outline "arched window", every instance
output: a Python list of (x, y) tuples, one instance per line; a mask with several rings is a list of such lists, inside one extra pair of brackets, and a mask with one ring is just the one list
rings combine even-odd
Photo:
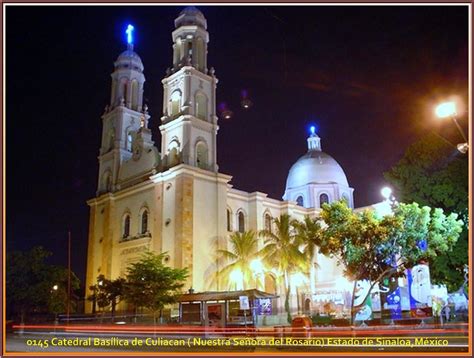
[(103, 184), (103, 190), (107, 192), (111, 190), (111, 180), (112, 182), (111, 174), (110, 170), (107, 170), (103, 175), (103, 181), (102, 186)]
[(126, 214), (123, 221), (123, 238), (126, 238), (130, 236), (130, 215), (128, 214)]
[(196, 146), (196, 164), (199, 168), (203, 169), (207, 169), (208, 167), (208, 149), (206, 143), (203, 141), (199, 141)]
[(268, 214), (265, 214), (265, 230), (270, 231), (268, 232), (272, 232), (272, 219), (270, 215), (270, 214), (266, 213)]
[(297, 204), (297, 205), (302, 206), (304, 206), (304, 200), (302, 196), (300, 196), (302, 195), (298, 196), (296, 200)]
[(205, 120), (207, 119), (207, 99), (206, 95), (201, 92), (198, 92), (195, 97), (195, 109), (196, 117)]
[(319, 198), (320, 203), (320, 207), (322, 207), (323, 204), (328, 203), (329, 203), (329, 198), (327, 194), (324, 193), (320, 195)]
[(108, 141), (107, 145), (107, 149), (108, 151), (112, 149), (114, 145), (114, 139), (115, 135), (113, 129), (110, 129), (108, 133), (107, 141)]
[(138, 84), (137, 80), (132, 80), (131, 85), (131, 108), (134, 110), (138, 110)]
[(176, 116), (180, 113), (181, 105), (181, 92), (178, 90), (177, 90), (173, 92), (170, 98), (171, 105), (170, 106), (170, 115), (172, 116)]
[(180, 62), (182, 57), (181, 51), (182, 41), (181, 43), (181, 38), (177, 38), (176, 43), (175, 47), (174, 45), (175, 53), (175, 59), (174, 64), (176, 65)]
[(232, 231), (231, 218), (231, 213), (229, 209), (227, 209), (227, 230), (228, 232)]
[(132, 151), (132, 149), (133, 137), (132, 132), (128, 132), (127, 137), (126, 148), (128, 151)]
[(275, 277), (271, 274), (270, 273), (266, 273), (264, 277), (264, 280), (265, 292), (269, 293), (276, 294), (277, 290), (276, 289), (277, 286)]
[(179, 160), (178, 156), (179, 150), (179, 143), (176, 141), (178, 140), (175, 140), (171, 141), (168, 147), (168, 165), (171, 166), (177, 165)]
[(197, 43), (196, 48), (197, 46), (197, 66), (198, 70), (204, 70), (205, 65), (204, 62), (205, 57), (204, 44), (204, 40), (200, 37), (199, 37), (196, 42)]
[(146, 210), (144, 210), (141, 215), (141, 234), (144, 234), (148, 232), (148, 211)]
[(238, 215), (238, 230), (241, 234), (242, 233), (245, 231), (245, 218), (243, 212), (239, 212)]
[[(122, 83), (122, 97), (125, 103), (127, 103), (128, 97), (127, 99), (128, 94), (128, 90), (127, 85), (128, 85), (126, 80), (123, 80)], [(121, 99), (120, 100), (121, 102)]]

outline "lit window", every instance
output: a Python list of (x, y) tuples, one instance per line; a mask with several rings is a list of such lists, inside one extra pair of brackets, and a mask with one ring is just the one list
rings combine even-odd
[(171, 98), (171, 103), (170, 114), (171, 116), (175, 116), (179, 114), (181, 106), (181, 93), (178, 91), (176, 91), (172, 93)]
[(126, 147), (128, 151), (132, 151), (132, 147), (133, 137), (130, 131), (127, 136), (127, 140)]
[(196, 108), (195, 109), (196, 117), (205, 120), (207, 119), (207, 100), (206, 96), (202, 93), (201, 94), (200, 92), (196, 94), (195, 103)]
[(196, 146), (196, 164), (199, 168), (203, 169), (207, 169), (208, 165), (208, 151), (206, 143), (202, 141), (200, 141)]

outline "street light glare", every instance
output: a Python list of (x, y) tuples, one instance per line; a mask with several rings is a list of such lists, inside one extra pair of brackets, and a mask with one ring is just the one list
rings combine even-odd
[(260, 259), (253, 259), (250, 264), (250, 268), (254, 274), (257, 274), (262, 272), (263, 270), (263, 265)]
[(232, 282), (236, 283), (240, 283), (243, 279), (243, 274), (241, 270), (239, 269), (235, 269), (230, 273), (230, 277), (229, 277)]
[(389, 199), (392, 193), (392, 192), (391, 188), (388, 187), (384, 187), (383, 189), (382, 187), (381, 194), (385, 199)]
[(445, 118), (456, 115), (456, 106), (455, 102), (446, 102), (438, 105), (435, 110), (436, 116), (439, 118)]

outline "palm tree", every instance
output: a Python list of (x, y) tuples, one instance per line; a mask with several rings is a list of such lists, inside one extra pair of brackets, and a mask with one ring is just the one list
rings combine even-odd
[(296, 230), (296, 234), (300, 242), (305, 245), (304, 249), (304, 253), (309, 261), (312, 261), (317, 251), (321, 246), (323, 242), (324, 238), (323, 233), (323, 229), (321, 223), (318, 219), (314, 219), (306, 215), (303, 222), (297, 222), (293, 224)]
[(319, 219), (308, 217), (306, 215), (303, 222), (297, 222), (294, 224), (297, 236), (300, 242), (304, 244), (304, 248), (303, 252), (310, 266), (308, 275), (309, 275), (310, 288), (312, 292), (314, 290), (315, 274), (315, 268), (319, 266), (315, 263), (313, 267), (313, 261), (317, 252), (321, 252), (321, 247), (324, 242), (324, 238), (323, 234), (324, 230)]
[(296, 234), (295, 226), (297, 225), (295, 220), (292, 220), (288, 214), (283, 214), (278, 218), (274, 219), (274, 231), (264, 230), (258, 233), (265, 238), (265, 246), (260, 252), (267, 267), (271, 267), (280, 273), (279, 278), (283, 278), (286, 290), (285, 297), (285, 309), (287, 313), (288, 323), (292, 319), (289, 306), (289, 298), (291, 287), (290, 275), (301, 271), (306, 272), (308, 265), (308, 261), (303, 252), (299, 250), (302, 243), (300, 239)]
[[(253, 273), (251, 269), (251, 262), (258, 257), (258, 240), (254, 231), (246, 231), (242, 233), (238, 232), (232, 233), (230, 237), (230, 250), (225, 250), (221, 249), (217, 251), (223, 258), (232, 261), (229, 264), (219, 271), (219, 275), (230, 285), (230, 281), (231, 275), (235, 272), (240, 273), (243, 286), (243, 289), (247, 289), (252, 281)], [(236, 287), (238, 287), (236, 282)]]

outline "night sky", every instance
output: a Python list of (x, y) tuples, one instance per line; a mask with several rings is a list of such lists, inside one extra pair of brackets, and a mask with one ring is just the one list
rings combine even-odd
[[(218, 146), (218, 161), (220, 172), (233, 175), (232, 184), (240, 190), (265, 192), (271, 197), (281, 200), (289, 167), (305, 152), (309, 125), (315, 124), (322, 143), (322, 149), (336, 159), (344, 169), (351, 187), (355, 188), (354, 196), (356, 208), (381, 201), (380, 189), (385, 183), (382, 174), (398, 161), (408, 145), (433, 130), (455, 143), (462, 141), (452, 123), (433, 119), (433, 105), (451, 95), (458, 95), (466, 104), (468, 89), (468, 8), (464, 6), (322, 6), (277, 7), (257, 6), (199, 6), (207, 19), (210, 36), (208, 65), (215, 67), (218, 79), (217, 102), (225, 102), (234, 113), (232, 119), (219, 119)], [(25, 250), (39, 244), (53, 252), (52, 263), (66, 264), (68, 228), (72, 231), (73, 269), (83, 281), (85, 274), (89, 212), (86, 200), (94, 197), (96, 192), (102, 113), (110, 98), (110, 77), (115, 59), (126, 48), (124, 30), (127, 23), (135, 24), (135, 49), (145, 65), (145, 97), (152, 117), (150, 123), (156, 146), (160, 148), (159, 130), (163, 92), (161, 81), (172, 62), (172, 29), (182, 7), (72, 6), (7, 6), (6, 11), (6, 185), (7, 250)], [(248, 111), (240, 108), (241, 94), (245, 89), (253, 105)], [(459, 120), (467, 129), (467, 112), (461, 110)]]

